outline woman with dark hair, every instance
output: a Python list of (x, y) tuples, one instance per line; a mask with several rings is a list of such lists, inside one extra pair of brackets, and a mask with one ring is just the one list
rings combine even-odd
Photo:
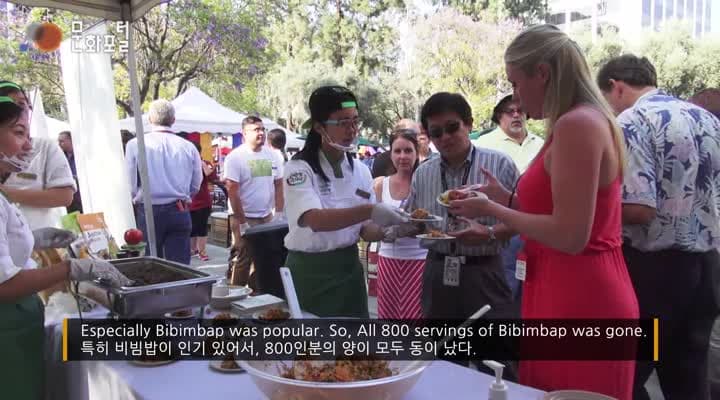
[(322, 317), (368, 317), (367, 295), (362, 267), (359, 260), (357, 244), (360, 238), (369, 241), (379, 241), (385, 236), (381, 227), (399, 224), (407, 219), (401, 210), (383, 203), (375, 204), (371, 175), (367, 167), (353, 159), (351, 152), (355, 150), (361, 122), (359, 117), (356, 96), (345, 87), (327, 86), (316, 89), (309, 98), (312, 127), (303, 149), (286, 164), (284, 174), (284, 185), (289, 232), (285, 239), (285, 245), (288, 250), (286, 265), (291, 269), (300, 304), (304, 310)]
[[(115, 287), (132, 283), (106, 261), (86, 259), (82, 260), (70, 259), (47, 268), (37, 269), (30, 256), (33, 250), (66, 247), (74, 238), (73, 234), (59, 229), (49, 228), (31, 231), (22, 213), (0, 192), (0, 322), (0, 352), (2, 359), (0, 374), (8, 385), (3, 386), (3, 396), (12, 399), (42, 399), (44, 388), (44, 309), (37, 292), (69, 279), (78, 281), (105, 278)], [(27, 109), (8, 96), (0, 96), (0, 173), (17, 171), (16, 156), (31, 149)]]
[[(380, 244), (378, 263), (377, 297), (378, 303), (378, 317), (382, 319), (422, 319), (421, 297), (422, 291), (422, 280), (427, 250), (420, 247), (419, 239), (408, 237), (401, 237), (391, 242), (387, 241)], [(417, 138), (418, 131), (411, 129), (402, 129), (394, 131), (390, 138), (390, 150), (392, 165), (396, 172), (389, 176), (376, 178), (373, 187), (378, 202), (401, 208), (409, 196), (413, 173), (419, 164), (419, 144)]]
[[(212, 206), (212, 197), (209, 190), (209, 183), (215, 183), (218, 179), (212, 164), (202, 159), (203, 179), (199, 191), (192, 199), (190, 206), (190, 212), (192, 225), (190, 247), (192, 256), (198, 256), (201, 261), (208, 261), (209, 257), (206, 251), (206, 247), (208, 235), (208, 221), (211, 214)], [(200, 155), (202, 155), (202, 148), (200, 142), (193, 142)]]

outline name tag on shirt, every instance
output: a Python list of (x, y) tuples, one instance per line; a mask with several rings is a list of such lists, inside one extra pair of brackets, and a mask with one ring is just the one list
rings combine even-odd
[(38, 179), (38, 177), (35, 173), (20, 172), (15, 175), (20, 179), (30, 180), (34, 181)]
[(443, 284), (446, 286), (454, 286), (456, 287), (460, 285), (460, 270), (462, 262), (461, 257), (456, 257), (446, 256), (445, 260), (443, 272)]
[(370, 199), (370, 193), (362, 190), (358, 188), (355, 193), (358, 196), (368, 200)]
[(516, 261), (516, 265), (515, 278), (521, 281), (526, 281), (527, 265), (526, 260), (524, 254), (520, 253), (517, 258)]

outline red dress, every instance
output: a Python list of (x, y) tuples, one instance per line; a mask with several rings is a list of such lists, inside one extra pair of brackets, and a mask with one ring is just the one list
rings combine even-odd
[[(527, 257), (527, 268), (522, 297), (522, 319), (553, 319), (574, 318), (597, 319), (638, 319), (638, 304), (622, 253), (621, 222), (621, 178), (598, 190), (594, 218), (589, 242), (581, 254), (571, 255), (548, 247), (526, 237), (525, 253)], [(568, 389), (583, 390), (601, 393), (623, 400), (631, 400), (635, 361), (525, 361), (520, 363), (519, 371), (522, 384), (548, 391)], [(520, 180), (517, 188), (520, 211), (533, 214), (551, 214), (553, 209), (550, 177), (544, 168), (545, 148), (532, 163)]]

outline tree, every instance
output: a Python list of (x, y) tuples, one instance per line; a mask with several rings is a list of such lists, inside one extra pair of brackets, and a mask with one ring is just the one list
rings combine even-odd
[(528, 25), (543, 21), (548, 11), (547, 0), (440, 0), (435, 2), (445, 6), (449, 6), (470, 17), (477, 21), (491, 16), (498, 20), (509, 18), (520, 20), (524, 25)]
[(591, 69), (595, 71), (608, 60), (625, 53), (632, 53), (638, 56), (646, 56), (653, 64), (657, 73), (658, 86), (671, 94), (681, 98), (688, 98), (703, 88), (720, 86), (720, 68), (714, 60), (720, 59), (720, 41), (716, 38), (705, 38), (698, 40), (693, 38), (689, 27), (682, 24), (668, 24), (659, 32), (652, 31), (643, 33), (641, 39), (635, 42), (626, 42), (617, 33), (610, 30), (603, 30), (596, 42), (592, 43), (589, 33), (576, 33), (572, 35), (584, 50)]
[[(258, 16), (257, 10), (249, 5), (240, 5), (230, 0), (178, 0), (169, 5), (157, 6), (133, 25), (138, 39), (138, 68), (140, 100), (144, 103), (148, 98), (152, 100), (162, 97), (173, 98), (180, 94), (193, 82), (200, 85), (206, 82), (217, 92), (238, 91), (254, 79), (259, 72), (269, 64), (269, 56), (266, 50), (269, 41), (261, 34), (259, 27), (263, 22)], [(129, 81), (128, 68), (123, 54), (117, 54), (112, 58), (116, 71), (116, 87), (119, 88), (117, 103), (127, 114), (132, 115), (132, 106), (127, 85)], [(226, 85), (219, 89), (218, 83)]]
[(45, 111), (48, 115), (63, 118), (65, 106), (64, 92), (59, 65), (59, 51), (42, 53), (34, 49), (26, 40), (25, 31), (31, 22), (51, 20), (60, 26), (65, 33), (70, 32), (72, 20), (83, 22), (87, 27), (94, 20), (87, 18), (78, 17), (68, 12), (40, 8), (16, 7), (0, 18), (0, 75), (1, 79), (12, 80), (28, 89), (39, 88), (42, 92)]
[(482, 17), (477, 21), (451, 8), (446, 8), (431, 16), (413, 21), (409, 69), (406, 74), (419, 80), (418, 87), (423, 88), (422, 102), (432, 93), (440, 91), (458, 92), (466, 98), (472, 107), (476, 127), (488, 127), (492, 109), (500, 96), (511, 91), (505, 75), (503, 56), (508, 44), (520, 30), (520, 24), (507, 20), (498, 23), (490, 22), (492, 17)]
[(341, 67), (347, 63), (355, 65), (362, 76), (367, 76), (381, 69), (392, 69), (398, 54), (396, 33), (391, 24), (390, 15), (404, 6), (404, 0), (279, 0), (275, 9), (274, 21), (268, 33), (272, 43), (272, 47), (280, 56), (281, 62), (293, 58), (302, 61), (306, 61), (320, 59), (330, 61), (334, 67)]
[[(170, 5), (164, 4), (156, 7), (133, 24), (137, 56), (140, 99), (142, 103), (162, 97), (173, 99), (192, 84), (210, 87), (216, 96), (231, 100), (233, 104), (256, 105), (255, 91), (243, 92), (242, 88), (251, 87), (257, 82), (257, 76), (267, 68), (273, 59), (268, 47), (268, 40), (263, 36), (261, 28), (266, 22), (265, 2), (243, 5), (231, 0), (177, 0)], [(5, 34), (0, 41), (1, 73), (29, 86), (39, 86), (43, 92), (46, 109), (50, 115), (62, 116), (64, 97), (59, 64), (59, 52), (45, 53), (21, 50), (25, 27), (31, 22), (49, 18), (63, 29), (66, 37), (70, 36), (71, 21), (82, 20), (85, 28), (98, 21), (69, 13), (40, 8), (16, 9), (0, 28)], [(118, 50), (111, 58), (115, 76), (116, 103), (127, 114), (132, 115), (127, 58)], [(108, 32), (116, 35), (116, 43), (125, 38), (119, 36), (116, 24), (110, 23)]]

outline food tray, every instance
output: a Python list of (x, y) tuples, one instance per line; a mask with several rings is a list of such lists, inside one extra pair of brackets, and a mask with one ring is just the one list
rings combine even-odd
[(117, 316), (127, 318), (152, 317), (162, 318), (165, 313), (172, 312), (182, 309), (205, 306), (210, 302), (212, 286), (219, 278), (177, 263), (154, 257), (140, 257), (136, 258), (120, 259), (110, 261), (117, 269), (131, 279), (136, 279), (140, 282), (134, 286), (117, 288), (109, 287), (97, 281), (85, 282), (79, 282), (76, 287), (77, 293), (104, 306)]

